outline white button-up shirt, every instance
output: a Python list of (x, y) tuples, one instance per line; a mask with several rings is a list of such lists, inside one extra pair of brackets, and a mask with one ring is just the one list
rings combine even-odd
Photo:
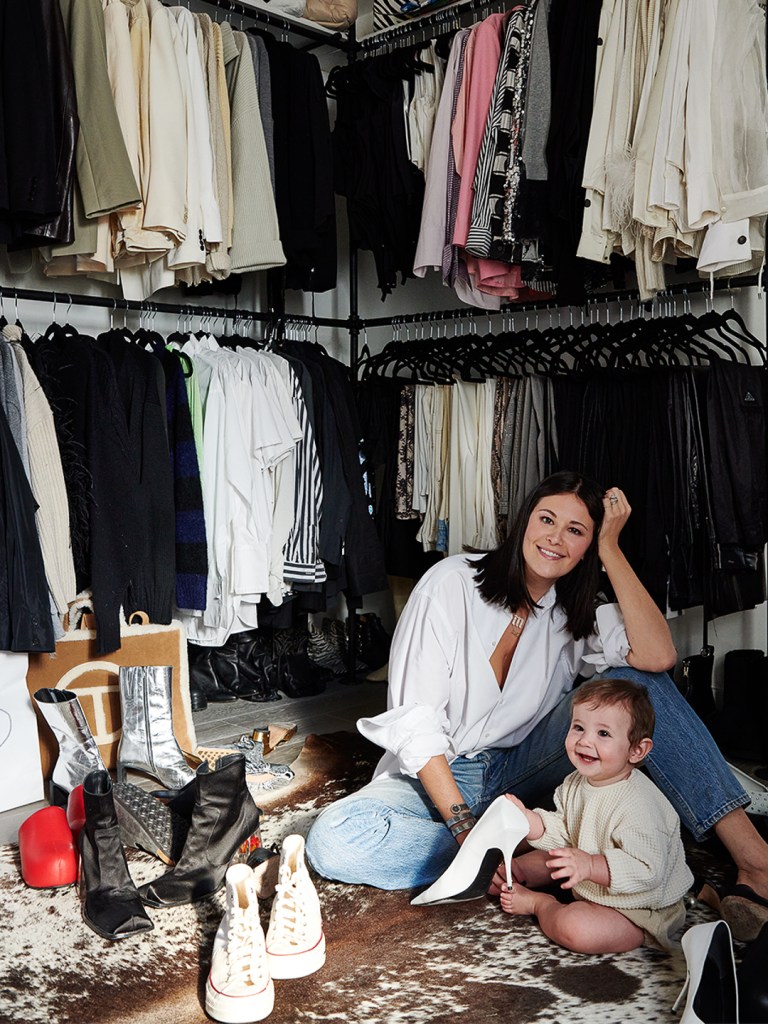
[(630, 648), (618, 604), (605, 604), (597, 608), (595, 634), (576, 642), (566, 629), (566, 615), (555, 603), (554, 585), (541, 600), (539, 609), (529, 615), (501, 689), (489, 661), (510, 621), (510, 611), (485, 601), (474, 581), (473, 557), (462, 554), (446, 558), (423, 576), (409, 599), (394, 634), (389, 665), (388, 710), (380, 715), (358, 720), (359, 732), (386, 751), (373, 776), (402, 773), (415, 776), (433, 756), (443, 754), (451, 761), (461, 755), (470, 757), (487, 748), (511, 747), (521, 742), (572, 687), (575, 677), (625, 665)]

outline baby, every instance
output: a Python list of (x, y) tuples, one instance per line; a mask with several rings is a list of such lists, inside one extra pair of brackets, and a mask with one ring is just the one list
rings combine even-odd
[[(564, 747), (575, 770), (555, 792), (555, 811), (529, 810), (515, 796), (507, 795), (525, 814), (529, 823), (528, 842), (535, 849), (512, 860), (512, 883), (508, 888), (502, 864), (488, 891), (500, 895), (502, 908), (510, 914), (535, 915), (544, 934), (561, 946), (583, 953), (625, 952), (644, 944), (669, 951), (678, 947), (675, 937), (685, 923), (684, 896), (694, 879), (686, 864), (678, 817), (669, 802), (646, 776), (636, 769), (653, 747), (654, 712), (645, 687), (626, 680), (602, 679), (581, 685), (573, 694), (571, 723)], [(555, 896), (533, 890), (548, 886), (559, 880), (563, 890), (572, 890), (575, 901), (561, 904)]]

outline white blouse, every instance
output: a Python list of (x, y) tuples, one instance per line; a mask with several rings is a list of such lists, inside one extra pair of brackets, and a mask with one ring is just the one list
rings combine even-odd
[(449, 762), (461, 755), (470, 757), (487, 748), (508, 748), (520, 743), (572, 687), (575, 677), (625, 665), (630, 648), (620, 610), (617, 604), (603, 604), (597, 609), (595, 634), (577, 641), (567, 632), (565, 612), (555, 605), (555, 587), (541, 599), (539, 608), (527, 618), (502, 689), (498, 684), (489, 660), (510, 621), (510, 611), (484, 601), (473, 579), (475, 570), (469, 563), (483, 556), (462, 554), (446, 558), (423, 575), (409, 599), (394, 634), (389, 665), (388, 710), (377, 716), (358, 720), (359, 732), (386, 750), (373, 776), (402, 774), (415, 776), (433, 756), (444, 754)]

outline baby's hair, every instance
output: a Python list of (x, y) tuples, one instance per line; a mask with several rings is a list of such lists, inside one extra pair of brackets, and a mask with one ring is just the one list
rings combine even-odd
[(572, 700), (572, 711), (579, 705), (587, 705), (593, 707), (622, 705), (630, 715), (629, 743), (632, 748), (645, 738), (652, 738), (655, 725), (655, 714), (646, 687), (642, 685), (628, 680), (616, 678), (603, 678), (584, 683), (575, 690)]

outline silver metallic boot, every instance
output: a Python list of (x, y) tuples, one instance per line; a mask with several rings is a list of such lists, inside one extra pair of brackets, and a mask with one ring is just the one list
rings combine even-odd
[(165, 787), (172, 790), (180, 789), (195, 778), (195, 773), (185, 761), (174, 735), (172, 716), (172, 668), (168, 666), (132, 666), (119, 669), (119, 684), (121, 704), (122, 730), (117, 759), (117, 775), (119, 783), (125, 781), (126, 769), (133, 769), (150, 775), (160, 780)]
[(50, 784), (50, 803), (62, 806), (66, 805), (68, 794), (77, 786), (81, 784), (90, 772), (106, 769), (78, 698), (74, 693), (65, 689), (41, 688), (34, 693), (33, 697), (40, 711), (53, 733), (59, 746), (58, 758), (54, 767)]

